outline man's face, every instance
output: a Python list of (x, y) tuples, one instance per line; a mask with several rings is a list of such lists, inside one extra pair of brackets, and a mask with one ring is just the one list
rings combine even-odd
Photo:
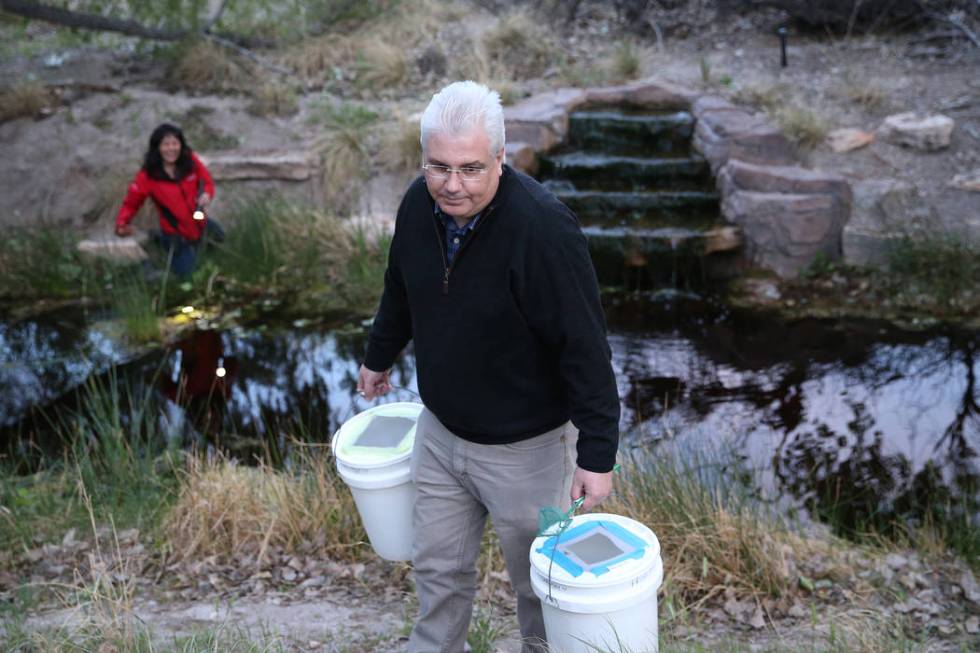
[(503, 149), (494, 156), (489, 153), (489, 139), (483, 128), (477, 128), (459, 135), (435, 133), (428, 137), (425, 157), (426, 163), (443, 165), (458, 169), (463, 168), (479, 167), (487, 170), (478, 179), (470, 181), (462, 179), (458, 172), (450, 173), (447, 179), (437, 179), (431, 174), (426, 174), (425, 179), (428, 191), (443, 212), (455, 218), (468, 218), (483, 210), (490, 202), (496, 193), (502, 171)]

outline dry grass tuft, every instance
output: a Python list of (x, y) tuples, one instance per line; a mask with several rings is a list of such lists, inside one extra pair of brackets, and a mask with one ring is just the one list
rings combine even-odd
[(767, 110), (773, 111), (786, 104), (790, 96), (790, 88), (784, 84), (764, 85), (750, 84), (738, 89), (733, 98), (735, 102)]
[(8, 87), (0, 91), (0, 123), (23, 117), (36, 117), (46, 110), (51, 110), (57, 103), (56, 98), (53, 93), (41, 84), (36, 82), (29, 82), (24, 84)]
[(484, 33), (480, 42), (483, 56), (505, 73), (505, 78), (518, 79), (526, 79), (539, 76), (550, 66), (558, 60), (560, 50), (555, 44), (551, 35), (528, 12), (517, 10), (506, 15)]
[(226, 93), (244, 90), (254, 86), (257, 77), (254, 67), (233, 56), (226, 49), (202, 38), (184, 42), (180, 45), (176, 57), (167, 71), (166, 80), (171, 87), (184, 90), (193, 94)]
[(328, 81), (336, 78), (341, 71), (341, 67), (344, 61), (352, 56), (353, 51), (348, 38), (340, 35), (331, 35), (327, 36), (305, 39), (291, 49), (287, 51), (283, 57), (283, 62), (286, 67), (295, 71), (300, 78), (315, 85), (321, 85)]
[(803, 149), (811, 149), (822, 143), (826, 139), (829, 128), (826, 120), (811, 109), (795, 106), (787, 106), (775, 111), (776, 120), (785, 134), (799, 147)]
[(625, 81), (635, 79), (640, 76), (643, 65), (643, 52), (633, 40), (628, 39), (618, 42), (609, 55), (605, 66), (614, 80)]
[(379, 91), (401, 87), (409, 77), (409, 63), (404, 49), (397, 40), (391, 40), (390, 36), (382, 33), (365, 43), (357, 53), (357, 82), (360, 87)]
[(858, 82), (846, 76), (844, 81), (836, 91), (837, 96), (859, 106), (864, 110), (870, 112), (876, 112), (884, 110), (888, 103), (888, 92), (875, 82), (867, 81)]
[(340, 560), (360, 559), (366, 549), (361, 544), (367, 541), (352, 497), (333, 467), (331, 457), (323, 450), (304, 450), (291, 471), (278, 471), (265, 466), (246, 467), (224, 460), (191, 459), (176, 502), (167, 519), (164, 529), (175, 552), (185, 559), (214, 556), (225, 561), (243, 555), (253, 555), (261, 559), (270, 546), (279, 546), (291, 551), (314, 542), (325, 555)]
[(298, 110), (298, 94), (293, 86), (280, 82), (268, 82), (258, 86), (253, 92), (251, 101), (247, 110), (254, 115), (261, 116), (287, 116), (294, 115)]
[(313, 86), (343, 85), (352, 82), (362, 89), (379, 90), (407, 85), (414, 72), (413, 65), (406, 53), (427, 42), (449, 22), (458, 21), (468, 10), (458, 2), (441, 2), (437, 0), (415, 0), (410, 3), (397, 3), (376, 19), (364, 23), (352, 31), (343, 34), (331, 33), (318, 38), (305, 39), (284, 55), (284, 64)]
[(383, 136), (382, 152), (385, 165), (390, 169), (396, 171), (418, 169), (422, 159), (419, 118), (415, 117), (400, 117), (388, 127)]
[(604, 510), (629, 516), (649, 526), (660, 538), (667, 577), (665, 588), (679, 594), (684, 602), (702, 602), (733, 588), (741, 596), (777, 596), (794, 593), (801, 572), (797, 562), (817, 555), (833, 558), (828, 544), (809, 540), (792, 533), (776, 521), (759, 513), (733, 482), (722, 479), (724, 465), (697, 455), (672, 457), (668, 454), (642, 466), (628, 465), (618, 483), (619, 493)]
[(564, 58), (559, 65), (559, 74), (565, 85), (582, 88), (599, 85), (602, 83), (604, 76), (604, 67), (593, 62), (585, 61), (570, 61)]
[(378, 118), (377, 114), (361, 106), (350, 104), (323, 104), (311, 119), (323, 125), (325, 132), (318, 140), (317, 148), (322, 158), (324, 198), (337, 210), (344, 212), (350, 211), (356, 202), (357, 189), (370, 173), (374, 128)]

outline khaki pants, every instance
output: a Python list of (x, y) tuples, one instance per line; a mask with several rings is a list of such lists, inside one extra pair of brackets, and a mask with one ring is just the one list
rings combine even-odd
[(413, 517), (414, 530), (413, 557), (419, 616), (411, 634), (408, 649), (411, 653), (459, 653), (463, 652), (476, 590), (476, 564), (488, 513), (498, 536), (512, 585), (517, 595), (517, 612), (525, 653), (543, 652), (545, 635), (540, 603), (530, 585), (529, 549), (537, 531), (539, 509), (545, 505), (568, 509), (571, 481), (574, 470), (577, 430), (569, 423), (531, 439), (507, 445), (478, 445), (454, 436), (427, 410), (423, 410), (418, 422), (411, 472), (417, 488)]

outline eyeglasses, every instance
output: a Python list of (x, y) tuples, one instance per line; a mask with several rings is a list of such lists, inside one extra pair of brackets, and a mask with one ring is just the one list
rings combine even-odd
[(420, 167), (432, 178), (438, 180), (447, 180), (453, 172), (458, 173), (462, 181), (477, 181), (481, 179), (488, 170), (482, 167), (466, 166), (459, 168), (454, 168), (440, 164), (424, 164)]

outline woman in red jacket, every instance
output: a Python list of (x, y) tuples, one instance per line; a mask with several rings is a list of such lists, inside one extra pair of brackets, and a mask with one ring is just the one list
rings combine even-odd
[(169, 255), (173, 272), (180, 278), (186, 278), (193, 272), (196, 262), (197, 250), (205, 235), (216, 242), (222, 239), (223, 231), (217, 222), (206, 217), (206, 209), (214, 195), (214, 184), (209, 172), (187, 144), (181, 130), (173, 125), (165, 123), (157, 127), (151, 135), (143, 166), (130, 185), (125, 199), (116, 219), (115, 235), (123, 237), (132, 235), (133, 229), (130, 223), (147, 198), (152, 199), (159, 214), (160, 234), (155, 237)]

